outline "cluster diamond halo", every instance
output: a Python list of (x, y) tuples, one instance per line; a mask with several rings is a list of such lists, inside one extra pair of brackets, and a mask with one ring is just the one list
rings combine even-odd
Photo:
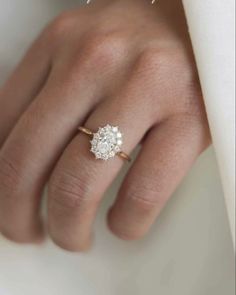
[(93, 137), (91, 141), (91, 152), (95, 155), (96, 159), (98, 159), (107, 160), (114, 157), (117, 153), (121, 152), (121, 147), (123, 142), (122, 138), (122, 134), (117, 126), (112, 126), (108, 124), (108, 125), (99, 128), (97, 132), (93, 134)]

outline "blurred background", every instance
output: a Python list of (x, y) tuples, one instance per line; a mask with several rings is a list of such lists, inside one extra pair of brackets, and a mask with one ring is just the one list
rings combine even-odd
[[(143, 294), (154, 295), (234, 295), (234, 254), (218, 170), (213, 149), (209, 148), (199, 159), (153, 227), (152, 231), (144, 240), (136, 242), (124, 242), (117, 239), (107, 230), (105, 222), (106, 212), (114, 198), (120, 182), (126, 171), (126, 167), (107, 194), (100, 209), (95, 226), (95, 244), (92, 250), (86, 254), (70, 254), (59, 249), (48, 240), (43, 246), (20, 246), (7, 241), (0, 235), (0, 295), (76, 295), (139, 295)], [(26, 49), (41, 30), (47, 23), (63, 10), (80, 5), (83, 1), (61, 0), (0, 0), (0, 83), (2, 84), (24, 53)]]

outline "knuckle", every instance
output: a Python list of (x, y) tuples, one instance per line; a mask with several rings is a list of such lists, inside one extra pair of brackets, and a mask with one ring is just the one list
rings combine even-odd
[(124, 38), (115, 33), (106, 34), (106, 35), (98, 33), (92, 36), (93, 37), (90, 36), (87, 41), (84, 50), (86, 55), (91, 63), (94, 64), (99, 67), (99, 66), (104, 67), (110, 67), (116, 64), (119, 62), (124, 52), (126, 43)]
[(88, 34), (80, 39), (82, 40), (79, 45), (75, 45), (74, 51), (71, 57), (68, 62), (68, 66), (67, 75), (73, 78), (74, 76), (78, 77), (82, 73), (90, 73), (94, 71), (100, 75), (110, 73), (123, 59), (124, 54), (126, 46), (126, 41), (122, 34), (114, 33), (105, 34), (100, 32), (96, 33)]
[(77, 208), (81, 207), (82, 205), (91, 201), (91, 196), (90, 187), (88, 183), (80, 176), (72, 173), (63, 171), (52, 177), (49, 186), (49, 193), (51, 198), (53, 202), (66, 209)]
[(137, 63), (137, 71), (145, 75), (149, 75), (153, 78), (160, 75), (161, 74), (163, 75), (169, 69), (170, 63), (169, 53), (166, 51), (162, 49), (152, 49), (148, 48), (150, 49), (146, 49), (138, 56)]
[(70, 11), (66, 11), (57, 16), (55, 20), (50, 24), (48, 29), (50, 37), (55, 38), (60, 37), (60, 36), (65, 34), (72, 25), (74, 21), (74, 16), (72, 12)]
[(136, 208), (142, 212), (147, 213), (159, 206), (160, 201), (159, 196), (158, 189), (145, 186), (146, 185), (138, 185), (136, 184), (135, 186), (131, 186), (129, 187), (127, 192), (126, 193), (126, 198), (128, 199), (135, 204)]

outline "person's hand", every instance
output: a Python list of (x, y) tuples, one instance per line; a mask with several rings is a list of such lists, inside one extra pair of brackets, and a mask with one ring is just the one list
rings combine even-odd
[(121, 168), (123, 161), (117, 156), (107, 161), (97, 160), (90, 151), (89, 138), (84, 134), (78, 132), (78, 126), (84, 126), (95, 131), (101, 126), (108, 124), (119, 127), (124, 135), (123, 150), (129, 153), (141, 142), (142, 148), (123, 183), (115, 203), (109, 213), (108, 220), (109, 227), (117, 236), (128, 240), (141, 238), (148, 230), (163, 207), (197, 157), (210, 143), (210, 136), (200, 88), (183, 12), (180, 1), (159, 0), (154, 6), (147, 0), (124, 0), (108, 1), (94, 0), (92, 4), (80, 9), (64, 13), (48, 26), (34, 44), (11, 77), (0, 90), (0, 232), (13, 241), (24, 243), (40, 241), (43, 234), (39, 211), (40, 200), (45, 184), (48, 183), (48, 227), (50, 236), (60, 247), (73, 251), (85, 250), (90, 244), (91, 229), (97, 209), (104, 193)]

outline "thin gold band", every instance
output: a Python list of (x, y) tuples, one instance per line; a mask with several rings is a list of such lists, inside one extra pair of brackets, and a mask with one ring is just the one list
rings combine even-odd
[(90, 137), (94, 136), (93, 135), (93, 132), (90, 130), (84, 127), (80, 126), (79, 128), (78, 126), (78, 130), (83, 133), (89, 136)]
[[(93, 137), (94, 133), (89, 129), (82, 126), (80, 126), (79, 125), (78, 130), (81, 132), (87, 135), (91, 138)], [(124, 160), (129, 161), (130, 163), (131, 159), (127, 154), (122, 151), (120, 152), (118, 152), (117, 155)]]

